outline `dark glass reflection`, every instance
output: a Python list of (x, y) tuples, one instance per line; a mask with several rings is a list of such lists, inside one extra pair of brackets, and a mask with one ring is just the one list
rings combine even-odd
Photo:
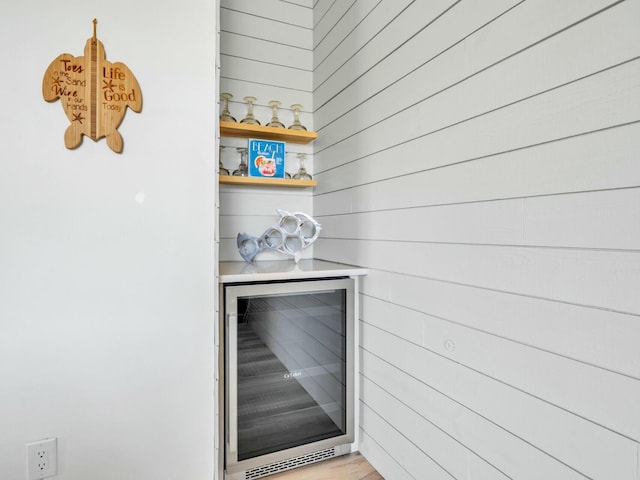
[(346, 292), (342, 290), (310, 293), (244, 297), (238, 299), (238, 419), (238, 461), (341, 435), (346, 433)]

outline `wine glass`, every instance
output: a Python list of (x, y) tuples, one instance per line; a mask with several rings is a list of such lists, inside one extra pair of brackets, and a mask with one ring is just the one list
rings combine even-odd
[(219, 148), (219, 175), (226, 175), (226, 176), (230, 175), (230, 174), (229, 170), (224, 167), (222, 160), (222, 152), (225, 148), (225, 146), (220, 145)]
[(233, 176), (239, 176), (248, 177), (248, 168), (247, 159), (248, 149), (245, 147), (239, 147), (236, 149), (240, 154), (241, 159), (237, 170), (233, 171)]
[(302, 125), (299, 119), (299, 114), (302, 108), (303, 108), (302, 105), (298, 104), (294, 104), (290, 106), (294, 113), (294, 120), (292, 124), (287, 128), (294, 130), (305, 130), (306, 132), (307, 128), (306, 127)]
[(267, 104), (272, 107), (272, 117), (270, 121), (266, 126), (280, 128), (285, 128), (285, 125), (279, 120), (278, 115), (278, 108), (281, 104), (281, 102), (276, 100), (272, 100)]
[(306, 153), (297, 153), (297, 157), (299, 160), (299, 169), (293, 177), (294, 179), (303, 180), (312, 180), (312, 176), (307, 172), (303, 162), (306, 158)]
[(247, 96), (242, 99), (247, 103), (247, 113), (244, 119), (242, 119), (240, 123), (256, 125), (261, 125), (259, 121), (254, 117), (253, 110), (253, 103), (257, 100), (256, 97)]
[(220, 98), (223, 102), (223, 109), (221, 113), (219, 118), (223, 121), (236, 122), (236, 120), (231, 114), (229, 110), (229, 102), (233, 97), (233, 95), (229, 93), (221, 93)]

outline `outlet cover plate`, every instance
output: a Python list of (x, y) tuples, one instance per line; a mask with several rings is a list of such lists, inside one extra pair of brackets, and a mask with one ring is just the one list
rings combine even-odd
[(57, 439), (53, 437), (30, 443), (26, 445), (27, 455), (27, 480), (37, 480), (47, 478), (57, 474)]

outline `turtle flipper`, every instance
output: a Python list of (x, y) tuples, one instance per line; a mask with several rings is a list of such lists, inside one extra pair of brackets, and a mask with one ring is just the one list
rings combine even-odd
[(68, 149), (74, 149), (78, 147), (82, 142), (82, 134), (72, 123), (66, 130), (64, 135), (65, 145)]
[(111, 133), (106, 136), (106, 140), (109, 147), (116, 153), (121, 153), (123, 149), (123, 139), (121, 135), (118, 131), (114, 129), (112, 133)]

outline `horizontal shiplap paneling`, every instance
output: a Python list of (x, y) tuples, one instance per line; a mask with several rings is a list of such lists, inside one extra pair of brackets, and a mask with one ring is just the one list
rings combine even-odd
[(246, 215), (249, 219), (258, 216), (271, 216), (275, 221), (279, 218), (277, 213), (278, 209), (303, 212), (312, 208), (312, 197), (303, 189), (291, 189), (283, 187), (259, 188), (229, 186), (225, 185), (220, 188), (221, 205), (220, 210), (220, 216), (231, 216)]
[[(615, 433), (537, 398), (414, 344), (366, 323), (361, 326), (363, 348), (376, 354), (384, 360), (450, 398), (497, 424), (590, 478), (615, 478), (633, 480), (636, 472), (636, 443)], [(362, 426), (366, 431), (366, 422)]]
[(640, 321), (638, 316), (573, 305), (565, 302), (552, 301), (431, 279), (373, 270), (363, 283), (362, 291), (365, 295), (444, 319), (449, 322), (545, 351), (634, 378), (640, 379), (640, 354), (637, 348), (637, 340), (640, 336)]
[[(240, 79), (244, 77), (247, 71), (251, 72), (250, 77), (251, 81), (260, 84), (293, 90), (309, 91), (303, 87), (311, 84), (311, 72), (306, 71), (296, 68), (292, 68), (271, 63), (266, 63), (260, 60), (253, 60), (228, 56), (221, 56), (221, 70), (225, 72), (225, 77), (231, 79)], [(268, 100), (265, 98), (263, 104), (267, 104)], [(268, 119), (264, 123), (268, 123)]]
[(640, 188), (623, 189), (509, 199), (432, 205), (423, 207), (397, 208), (349, 214), (317, 216), (325, 227), (328, 235), (366, 240), (403, 240), (407, 238), (422, 242), (492, 244), (640, 250)]
[[(282, 102), (277, 116), (287, 126), (293, 122), (292, 104), (303, 104), (300, 121), (309, 129), (313, 129), (313, 96), (312, 92), (313, 44), (313, 9), (310, 1), (265, 0), (258, 2), (247, 0), (223, 0), (221, 4), (220, 25), (220, 91), (231, 93), (234, 97), (228, 105), (231, 113), (238, 122), (246, 116), (247, 106), (243, 99), (247, 96), (255, 96), (254, 117), (264, 125), (271, 121), (272, 111), (268, 104), (272, 99)], [(313, 213), (312, 189), (296, 189), (261, 187), (244, 187), (221, 185), (220, 190), (219, 260), (242, 260), (237, 250), (236, 237), (238, 233), (246, 233), (258, 237), (278, 220), (276, 209)], [(247, 139), (221, 138), (220, 143), (224, 148), (221, 155), (223, 166), (231, 172), (237, 168), (239, 161), (238, 147), (246, 147)], [(299, 163), (295, 153), (305, 153), (309, 155), (305, 167), (313, 174), (313, 145), (286, 145), (285, 170), (294, 175)], [(290, 258), (274, 252), (264, 252), (259, 255), (258, 260)], [(305, 257), (311, 256), (313, 252), (312, 247), (305, 252)]]
[[(316, 207), (318, 216), (325, 215), (438, 205), (589, 191), (637, 187), (640, 182), (640, 172), (637, 166), (637, 149), (636, 140), (640, 135), (640, 121), (613, 129), (607, 129), (587, 135), (573, 137), (532, 147), (416, 172), (328, 192), (317, 193)], [(330, 183), (342, 183), (344, 177), (317, 174), (318, 181), (325, 179)], [(605, 176), (602, 171), (602, 157), (607, 157), (607, 165), (610, 169)], [(318, 165), (322, 165), (322, 160), (315, 157)]]
[[(508, 292), (640, 315), (640, 296), (636, 295), (640, 281), (640, 254), (634, 252), (599, 250), (585, 251), (570, 249), (557, 249), (483, 245), (437, 244), (340, 240), (322, 238), (317, 241), (316, 254), (328, 259), (327, 254), (341, 262), (367, 266), (371, 268), (421, 277), (427, 271), (430, 278)], [(598, 271), (598, 276), (590, 274), (594, 270)]]
[(335, 3), (320, 1), (314, 16), (314, 121), (320, 136), (314, 144), (315, 179), (314, 212), (324, 229), (313, 250), (316, 257), (369, 267), (361, 289), (362, 451), (388, 479), (432, 478), (603, 479), (639, 480), (640, 380), (640, 305), (636, 291), (640, 281), (640, 170), (636, 156), (640, 148), (640, 32), (632, 19), (640, 17), (640, 2), (608, 0), (464, 2), (370, 2), (367, 15), (355, 15), (356, 2)]
[[(487, 418), (460, 403), (459, 399), (454, 399), (411, 376), (365, 349), (362, 353), (362, 374), (364, 378), (395, 397), (402, 404), (398, 405), (398, 412), (409, 409), (412, 415), (418, 414), (470, 451), (476, 458), (481, 457), (487, 463), (511, 478), (517, 478), (525, 480), (537, 480), (541, 478), (583, 479), (585, 477), (553, 457)], [(368, 428), (365, 423), (362, 428)]]
[(412, 476), (390, 455), (385, 451), (383, 447), (370, 437), (362, 428), (359, 432), (359, 445), (360, 451), (366, 458), (376, 458), (377, 470), (384, 478), (399, 480), (414, 480)]
[(220, 0), (220, 6), (223, 11), (228, 10), (237, 12), (241, 14), (247, 14), (257, 18), (262, 18), (293, 25), (297, 28), (303, 28), (311, 30), (313, 27), (313, 15), (311, 0), (302, 0), (294, 1), (290, 0), (264, 1), (257, 2), (254, 0)]
[[(381, 0), (377, 0), (377, 2), (370, 2), (354, 1), (351, 5), (340, 19), (331, 26), (331, 30), (327, 34), (314, 48), (314, 67), (319, 62), (328, 57), (331, 52), (338, 50), (342, 50), (341, 46), (346, 42), (349, 35), (353, 30), (355, 26), (359, 25), (381, 2)], [(345, 1), (344, 4), (349, 3)]]
[[(345, 190), (347, 177), (355, 180), (350, 186), (381, 189), (372, 183), (384, 181), (409, 185), (418, 179), (434, 178), (440, 187), (436, 190), (460, 197), (460, 191), (448, 188), (444, 176), (453, 174), (455, 183), (467, 168), (472, 169), (473, 191), (484, 190), (483, 199), (504, 198), (503, 193), (492, 195), (491, 185), (485, 185), (484, 180), (490, 181), (494, 176), (501, 184), (497, 187), (505, 191), (515, 184), (527, 186), (537, 178), (544, 184), (541, 188), (524, 188), (523, 195), (530, 195), (624, 186), (635, 186), (635, 182), (617, 184), (621, 177), (638, 175), (634, 162), (614, 168), (605, 176), (601, 171), (601, 155), (628, 157), (634, 155), (638, 126), (631, 123), (638, 121), (640, 86), (629, 81), (640, 72), (640, 62), (634, 62), (588, 81), (496, 111), (479, 118), (389, 147), (364, 143), (361, 157), (350, 157), (358, 143), (343, 142), (337, 156), (316, 155), (319, 168), (339, 167), (318, 174), (319, 194)], [(408, 192), (426, 195), (433, 191), (430, 186), (420, 181), (416, 189), (403, 189)], [(605, 93), (598, 89), (606, 86), (617, 87), (616, 91)], [(404, 197), (393, 199), (407, 206), (414, 205)], [(593, 165), (596, 181), (589, 182), (589, 169)], [(384, 197), (366, 195), (373, 202)], [(505, 170), (505, 177), (499, 178), (504, 166), (512, 171)], [(338, 166), (335, 159), (340, 159), (344, 166)], [(450, 199), (444, 198), (440, 203), (449, 203)], [(522, 163), (527, 161), (532, 164), (528, 168)], [(370, 147), (372, 151), (365, 154), (364, 149)], [(464, 142), (455, 142), (462, 135)], [(354, 158), (348, 164), (344, 158)], [(557, 186), (553, 191), (547, 184)]]
[[(325, 56), (320, 54), (318, 49), (314, 54), (314, 90), (318, 90), (327, 79), (336, 74), (343, 65), (349, 67), (348, 60), (361, 50), (368, 48), (380, 49), (385, 47), (384, 43), (369, 48), (369, 44), (376, 41), (377, 34), (388, 25), (393, 24), (393, 20), (409, 5), (414, 2), (410, 0), (403, 0), (392, 2), (382, 2), (367, 4), (366, 6), (371, 8), (359, 23), (354, 24), (340, 35), (336, 31), (334, 43), (339, 43), (338, 47), (326, 52)], [(357, 39), (370, 39), (364, 46)], [(386, 48), (393, 48), (394, 43), (388, 43)], [(339, 86), (337, 90), (345, 87), (345, 84)]]
[(372, 298), (364, 297), (363, 310), (370, 312), (368, 322), (382, 329), (391, 329), (395, 333), (396, 326), (388, 326), (388, 318), (402, 318), (402, 323), (409, 321), (420, 326), (421, 340), (416, 331), (408, 335), (397, 334), (434, 352), (535, 397), (540, 398), (602, 426), (624, 434), (636, 440), (640, 440), (640, 411), (636, 407), (640, 402), (640, 383), (637, 378), (632, 378), (569, 359), (559, 354), (532, 348), (526, 345), (489, 334), (414, 310)]
[[(589, 478), (639, 480), (637, 411), (640, 362), (635, 339), (639, 337), (639, 214), (640, 37), (634, 21), (640, 11), (639, 1), (498, 2), (316, 1), (311, 20), (304, 2), (243, 2), (222, 1), (221, 89), (233, 93), (232, 114), (244, 116), (243, 95), (257, 96), (256, 116), (269, 119), (268, 100), (283, 100), (283, 117), (291, 103), (304, 104), (303, 122), (319, 130), (311, 162), (318, 187), (313, 192), (221, 187), (221, 259), (238, 257), (234, 236), (241, 230), (258, 235), (275, 220), (275, 208), (312, 212), (324, 226), (313, 256), (363, 265), (372, 270), (363, 283), (361, 449), (388, 479), (455, 478)], [(236, 157), (225, 151), (229, 164)]]
[[(359, 159), (382, 151), (388, 164), (392, 158), (405, 158), (387, 150), (393, 147), (425, 136), (427, 142), (450, 136), (458, 137), (468, 127), (473, 128), (481, 143), (503, 143), (505, 147), (486, 153), (496, 153), (612, 126), (637, 121), (638, 89), (638, 70), (640, 61), (636, 60), (614, 66), (600, 74), (587, 76), (532, 97), (541, 91), (520, 91), (521, 97), (514, 100), (512, 89), (502, 74), (490, 79), (487, 75), (479, 75), (420, 103), (419, 108), (400, 111), (388, 121), (377, 123), (347, 137), (354, 124), (351, 115), (369, 118), (366, 111), (354, 111), (333, 124), (339, 136), (319, 136), (316, 153), (326, 169), (347, 163), (346, 159)], [(427, 154), (430, 163), (439, 161), (443, 151), (418, 144), (417, 155), (407, 157), (408, 161), (420, 159), (420, 153)], [(371, 113), (377, 111), (376, 106), (389, 105), (381, 98), (376, 98), (366, 105), (372, 108)], [(473, 151), (462, 159), (477, 158), (483, 151), (473, 152), (474, 142), (470, 141), (465, 147)], [(476, 92), (495, 88), (499, 90), (490, 96), (479, 98)], [(502, 120), (506, 117), (511, 119), (511, 123), (505, 125)], [(567, 121), (567, 116), (576, 121), (576, 126)], [(507, 135), (511, 129), (518, 132), (515, 136)], [(406, 84), (405, 89), (415, 90), (415, 86)], [(456, 144), (446, 142), (449, 147)], [(334, 138), (331, 146), (329, 138)], [(452, 155), (459, 151), (454, 149)]]
[(313, 49), (315, 50), (319, 48), (322, 43), (326, 41), (328, 35), (340, 21), (341, 18), (359, 2), (356, 0), (344, 0), (340, 1), (335, 1), (331, 3), (330, 7), (321, 13), (323, 9), (322, 5), (327, 5), (324, 1), (319, 8), (314, 14), (313, 43)]
[(364, 430), (371, 436), (379, 441), (385, 450), (390, 453), (397, 462), (415, 479), (426, 478), (433, 480), (451, 480), (455, 478), (415, 444), (410, 441), (390, 423), (370, 408), (364, 403), (361, 409), (361, 423), (365, 426)]
[[(463, 445), (447, 433), (415, 411), (407, 408), (403, 402), (364, 376), (362, 381), (361, 394), (367, 407), (373, 411), (386, 422), (402, 433), (403, 436), (424, 453), (437, 461), (441, 468), (450, 474), (452, 478), (464, 478), (470, 469), (478, 478), (492, 478), (505, 480), (509, 478), (493, 466), (474, 455)], [(365, 423), (365, 428), (370, 428), (370, 423)]]
[(280, 0), (287, 4), (291, 4), (296, 5), (310, 9), (311, 13), (311, 17), (312, 15), (312, 11), (314, 3), (318, 0)]
[[(230, 2), (233, 7), (237, 5), (238, 9), (221, 8), (220, 15), (221, 32), (230, 32), (286, 45), (294, 45), (308, 50), (312, 50), (312, 30), (300, 24), (301, 22), (308, 23), (307, 9), (300, 8), (300, 12), (295, 11), (285, 3), (278, 0), (270, 0), (258, 2), (251, 1), (235, 2)], [(268, 17), (263, 13), (269, 11), (273, 12)], [(250, 9), (243, 11), (241, 4)], [(221, 51), (225, 48), (221, 44)]]
[[(430, 2), (411, 2), (391, 24), (387, 23), (396, 11), (387, 11), (389, 15), (386, 19), (374, 14), (389, 8), (389, 1), (377, 6), (370, 19), (353, 33), (372, 36), (364, 45), (352, 42), (324, 62), (326, 66), (322, 68), (314, 78), (318, 124), (321, 132), (325, 126), (392, 85), (423, 64), (426, 58), (431, 58), (483, 24), (514, 4), (517, 0), (509, 0), (474, 6), (477, 12), (454, 8), (457, 2), (449, 0), (439, 0)], [(386, 105), (386, 110), (394, 110), (402, 106), (396, 102)], [(423, 85), (412, 93), (417, 95), (424, 91)], [(404, 95), (395, 99), (400, 102), (405, 102)], [(458, 12), (460, 17), (449, 21)], [(421, 55), (416, 55), (416, 48), (420, 49)], [(396, 8), (406, 4), (400, 1)], [(370, 22), (375, 22), (367, 29)]]
[(313, 11), (313, 21), (314, 29), (324, 18), (329, 12), (336, 2), (338, 0), (314, 0)]
[(229, 32), (222, 32), (225, 39), (224, 48), (221, 52), (222, 57), (228, 56), (232, 57), (243, 58), (273, 64), (286, 66), (310, 72), (312, 70), (311, 57), (308, 51), (297, 46), (270, 42), (269, 41)]
[[(430, 131), (429, 125), (444, 126), (546, 90), (635, 57), (640, 49), (633, 42), (633, 27), (622, 30), (616, 40), (614, 53), (603, 47), (609, 28), (620, 28), (616, 12), (606, 10), (601, 21), (587, 20), (542, 42), (539, 38), (552, 34), (565, 25), (592, 13), (591, 2), (581, 2), (573, 9), (565, 9), (565, 17), (557, 15), (549, 25), (548, 17), (536, 13), (548, 11), (550, 2), (525, 2), (519, 8), (515, 8), (485, 27), (491, 34), (482, 37), (482, 30), (449, 48), (452, 39), (434, 51), (434, 55), (445, 49), (432, 60), (403, 74), (398, 72), (410, 61), (415, 62), (424, 57), (414, 55), (421, 37), (417, 37), (376, 66), (379, 71), (371, 70), (323, 108), (320, 92), (316, 92), (318, 130), (323, 133), (317, 146), (320, 151), (339, 138), (345, 138), (379, 122), (405, 128), (407, 134), (416, 131)], [(539, 29), (513, 29), (514, 22), (529, 22), (532, 16), (541, 18), (537, 25)], [(631, 4), (617, 7), (625, 10), (624, 15), (640, 15), (640, 7)], [(469, 18), (456, 7), (434, 24), (434, 29), (456, 13)], [(586, 56), (571, 54), (578, 48), (591, 52)], [(423, 41), (422, 45), (431, 46), (440, 40)], [(338, 119), (329, 124), (323, 115)], [(474, 24), (469, 26), (461, 35), (479, 26)], [(417, 117), (407, 122), (401, 114)], [(476, 95), (480, 91), (491, 91), (492, 95)], [(525, 36), (520, 45), (514, 35)], [(516, 56), (519, 47), (525, 49)], [(555, 58), (563, 58), (563, 62), (556, 62)], [(483, 3), (476, 8), (485, 10)], [(443, 32), (452, 28), (445, 25)]]

